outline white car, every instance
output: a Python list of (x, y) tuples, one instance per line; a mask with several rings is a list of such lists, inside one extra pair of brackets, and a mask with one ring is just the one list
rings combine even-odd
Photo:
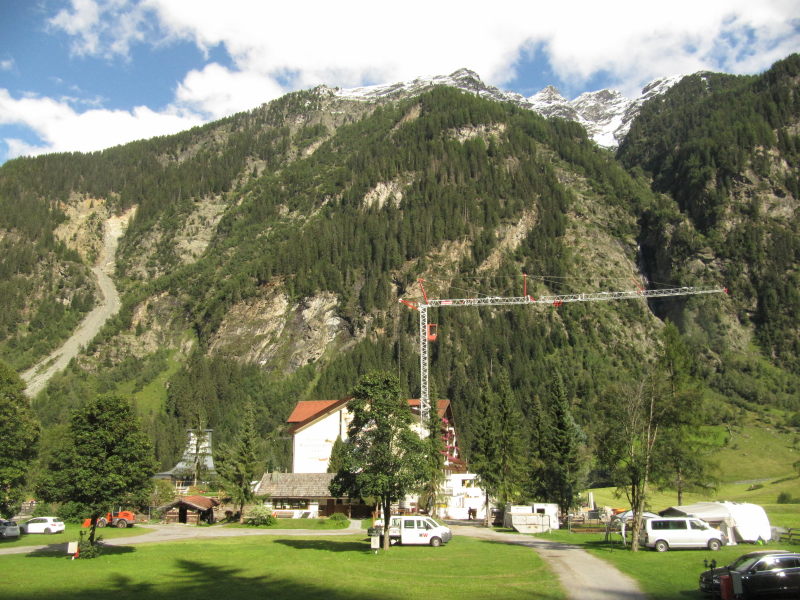
[(36, 533), (53, 534), (63, 532), (65, 529), (65, 525), (63, 521), (56, 517), (36, 517), (29, 520), (19, 526), (21, 532), (28, 534)]

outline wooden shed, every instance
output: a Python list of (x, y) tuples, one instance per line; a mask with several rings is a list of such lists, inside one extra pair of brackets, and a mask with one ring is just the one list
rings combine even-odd
[(203, 496), (183, 496), (170, 503), (158, 508), (164, 512), (164, 520), (168, 523), (176, 523), (195, 524), (202, 522), (213, 523), (216, 519), (214, 513), (214, 508), (219, 506), (220, 502), (214, 498)]

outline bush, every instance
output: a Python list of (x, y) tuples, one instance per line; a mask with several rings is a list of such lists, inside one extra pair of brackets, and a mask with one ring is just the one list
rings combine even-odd
[(79, 559), (90, 559), (98, 557), (102, 551), (102, 544), (100, 544), (102, 537), (96, 536), (94, 545), (90, 544), (89, 540), (87, 539), (88, 531), (80, 531), (79, 534), (80, 538), (78, 544), (79, 553), (78, 556)]
[(47, 516), (53, 516), (54, 512), (53, 506), (50, 504), (45, 502), (41, 502), (36, 504), (32, 513), (32, 517)]
[(779, 493), (777, 500), (777, 504), (790, 504), (798, 502), (798, 500), (794, 499), (789, 492), (783, 492)]
[(70, 523), (82, 523), (89, 515), (89, 510), (82, 504), (75, 502), (66, 502), (61, 504), (56, 511), (56, 515), (64, 521)]
[(330, 521), (334, 521), (338, 522), (347, 521), (348, 519), (346, 515), (342, 513), (335, 513), (331, 515), (330, 514), (329, 519)]
[(264, 506), (258, 506), (251, 509), (250, 514), (245, 517), (244, 522), (245, 524), (255, 526), (271, 526), (277, 523), (277, 519), (272, 515), (270, 509)]

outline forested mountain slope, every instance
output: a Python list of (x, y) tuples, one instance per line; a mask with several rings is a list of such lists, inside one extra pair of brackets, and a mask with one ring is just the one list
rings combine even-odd
[[(344, 99), (323, 88), (291, 94), (257, 109), (187, 132), (89, 154), (63, 154), (11, 161), (0, 168), (0, 244), (14, 249), (0, 257), (2, 296), (0, 354), (21, 371), (65, 336), (57, 326), (91, 308), (91, 286), (86, 278), (98, 221), (135, 207), (136, 213), (119, 245), (116, 278), (124, 308), (79, 359), (34, 402), (46, 426), (55, 432), (71, 408), (93, 393), (114, 389), (135, 395), (164, 466), (174, 459), (187, 425), (208, 424), (222, 441), (234, 430), (248, 397), (257, 402), (261, 432), (269, 439), (268, 467), (286, 466), (286, 441), (280, 427), (296, 400), (345, 396), (363, 371), (378, 367), (398, 373), (410, 397), (419, 393), (416, 315), (397, 300), (420, 297), (419, 277), (434, 297), (521, 295), (524, 271), (532, 295), (675, 285), (730, 286), (733, 296), (565, 305), (554, 310), (534, 307), (440, 309), (429, 316), (439, 325), (439, 341), (432, 347), (431, 382), (434, 395), (450, 398), (466, 447), (486, 391), (507, 371), (525, 420), (520, 430), (533, 436), (553, 372), (561, 372), (575, 416), (589, 435), (617, 383), (639, 379), (657, 353), (664, 317), (676, 321), (693, 356), (693, 374), (704, 391), (707, 422), (733, 418), (737, 404), (785, 426), (800, 409), (797, 273), (798, 56), (793, 56), (759, 77), (692, 76), (644, 106), (617, 158), (591, 142), (581, 126), (443, 86), (409, 97), (367, 101)], [(78, 204), (94, 216), (71, 235), (56, 236)]]

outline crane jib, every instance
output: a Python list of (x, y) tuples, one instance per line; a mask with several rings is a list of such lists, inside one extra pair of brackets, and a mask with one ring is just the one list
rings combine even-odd
[(429, 299), (423, 289), (424, 302), (414, 303), (404, 300), (400, 301), (419, 311), (420, 377), (420, 416), (423, 423), (428, 420), (430, 409), (428, 374), (429, 369), (428, 342), (437, 339), (430, 330), (436, 326), (428, 323), (427, 312), (428, 308), (459, 306), (539, 305), (558, 307), (565, 303), (580, 302), (592, 302), (694, 295), (724, 293), (728, 293), (728, 288), (711, 288), (703, 289), (691, 287), (685, 287), (649, 290), (643, 289), (623, 291), (597, 292), (534, 297), (530, 295), (515, 297), (490, 297), (451, 299)]

